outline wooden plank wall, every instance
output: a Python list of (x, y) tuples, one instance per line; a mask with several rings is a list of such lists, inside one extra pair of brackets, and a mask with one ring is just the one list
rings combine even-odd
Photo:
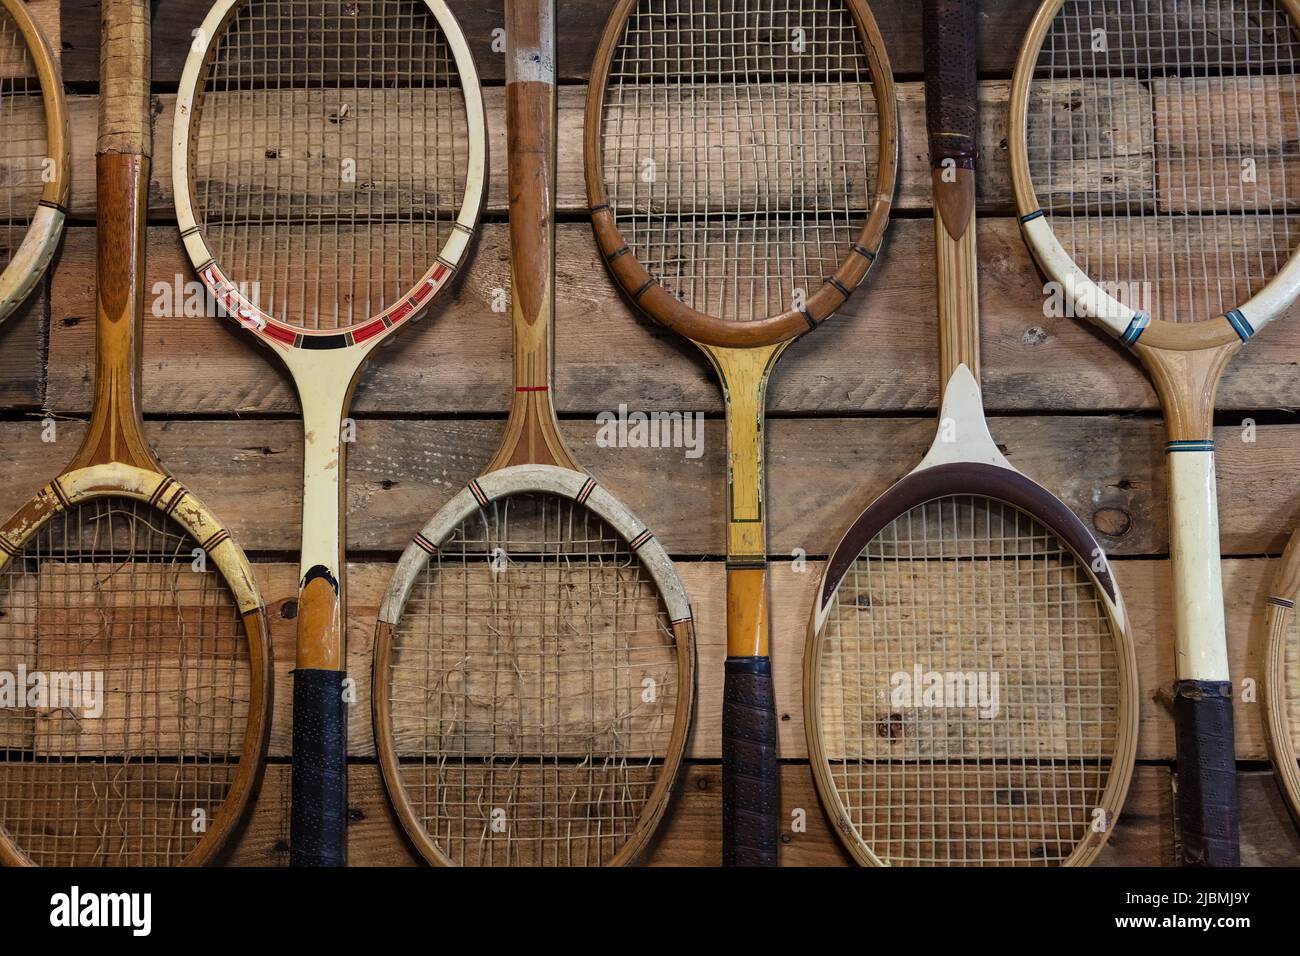
[[(1011, 459), (1073, 506), (1117, 559), (1138, 640), (1142, 686), (1140, 764), (1124, 816), (1102, 860), (1110, 865), (1169, 865), (1176, 855), (1171, 795), (1174, 742), (1167, 702), (1173, 670), (1161, 423), (1154, 395), (1138, 365), (1082, 323), (1044, 316), (1044, 289), (1013, 222), (1006, 154), (1006, 101), (1014, 54), (1037, 0), (982, 0), (980, 36), (985, 160), (980, 182), (985, 383), (994, 433)], [(921, 86), (920, 9), (915, 0), (873, 0), (902, 87), (904, 172), (897, 219), (869, 288), (831, 323), (793, 348), (771, 388), (770, 483), (775, 629), (785, 808), (783, 864), (846, 864), (818, 803), (807, 764), (799, 681), (802, 647), (819, 562), (861, 507), (912, 467), (931, 439), (938, 394), (932, 239)], [(558, 334), (558, 397), (566, 434), (579, 457), (653, 527), (679, 562), (698, 611), (701, 700), (680, 795), (648, 860), (658, 864), (716, 864), (720, 845), (720, 717), (723, 655), (723, 445), (718, 388), (702, 357), (625, 306), (602, 268), (586, 221), (580, 152), (581, 112), (590, 62), (612, 0), (559, 0), (562, 70)], [(148, 268), (159, 301), (145, 332), (145, 397), (150, 435), (164, 461), (223, 518), (256, 561), (271, 613), (277, 681), (272, 756), (254, 812), (229, 857), (235, 865), (287, 862), (290, 668), (293, 654), (302, 435), (293, 390), (270, 354), (221, 322), (172, 310), (162, 290), (195, 281), (180, 248), (174, 223), (169, 146), (172, 105), (183, 58), (209, 0), (160, 0), (154, 4), (155, 163)], [(391, 566), (410, 534), (487, 462), (502, 432), (510, 378), (508, 321), (491, 304), (508, 282), (504, 189), (503, 62), (490, 46), (502, 18), (502, 0), (453, 0), (487, 82), (494, 156), (489, 220), (477, 256), (458, 291), (368, 368), (354, 407), (360, 430), (349, 464), (350, 670), (367, 690), (374, 618)], [(1259, 707), (1248, 690), (1259, 677), (1265, 636), (1261, 608), (1276, 557), (1300, 519), (1300, 322), (1279, 322), (1258, 336), (1229, 373), (1220, 394), (1221, 503), (1232, 662), (1236, 680), (1246, 862), (1300, 864), (1300, 842), (1269, 771)], [(87, 416), (93, 367), (94, 193), (98, 4), (89, 0), (29, 0), (60, 40), (73, 117), (74, 217), (52, 277), (40, 296), (0, 329), (0, 512), (11, 512), (69, 459)], [(387, 805), (373, 754), (368, 699), (351, 720), (351, 859), (354, 864), (407, 865), (417, 862)], [(704, 412), (708, 417), (704, 457), (689, 461), (680, 450), (598, 449), (594, 416), (624, 403), (634, 410)], [(59, 422), (57, 442), (41, 441), (46, 416)], [(789, 559), (797, 550), (811, 557), (805, 568)]]

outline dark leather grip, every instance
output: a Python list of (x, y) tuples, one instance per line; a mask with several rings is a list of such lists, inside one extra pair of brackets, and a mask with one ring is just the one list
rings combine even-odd
[(1231, 683), (1185, 680), (1175, 684), (1174, 708), (1177, 730), (1178, 810), (1185, 866), (1240, 866), (1238, 798), (1237, 793), (1232, 688)]
[(342, 688), (347, 675), (341, 672), (299, 669), (293, 672), (293, 745), (290, 861), (292, 866), (315, 867), (340, 867), (346, 865), (347, 785), (346, 743), (347, 739), (347, 706)]
[(779, 774), (775, 699), (770, 657), (727, 658), (724, 691), (723, 728), (723, 860), (725, 866), (776, 866), (779, 836)]
[(978, 125), (977, 99), (978, 95), (977, 60), (976, 52), (977, 16), (976, 0), (923, 0), (927, 118), (932, 166), (939, 167), (947, 160), (954, 160), (960, 168), (973, 169), (976, 161)]

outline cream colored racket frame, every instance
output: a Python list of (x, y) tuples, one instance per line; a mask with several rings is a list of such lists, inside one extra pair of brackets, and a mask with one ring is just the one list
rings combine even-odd
[(0, 322), (4, 321), (27, 300), (47, 270), (59, 245), (66, 219), (70, 188), (70, 141), (65, 97), (61, 72), (44, 32), (31, 15), (23, 0), (0, 0), (22, 35), (36, 70), (46, 119), (48, 158), (54, 162), (53, 178), (45, 184), (36, 210), (24, 238), (0, 278)]
[(634, 834), (606, 866), (624, 866), (634, 861), (654, 833), (674, 793), (693, 715), (695, 688), (694, 622), (687, 592), (663, 546), (621, 502), (586, 473), (550, 465), (515, 465), (480, 476), (442, 507), (407, 548), (399, 562), (382, 603), (376, 635), (372, 695), (375, 736), (384, 780), (403, 827), (426, 860), (438, 866), (457, 866), (429, 835), (405, 792), (393, 734), (390, 703), (392, 650), (395, 632), (411, 593), (431, 558), (430, 548), (438, 548), (477, 510), (507, 498), (536, 493), (578, 502), (623, 537), (655, 584), (670, 619), (677, 650), (677, 699), (674, 725), (661, 772), (644, 807)]

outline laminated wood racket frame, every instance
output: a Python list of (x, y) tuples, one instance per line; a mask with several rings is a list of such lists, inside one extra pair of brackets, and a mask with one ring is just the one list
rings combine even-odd
[(1300, 598), (1300, 533), (1291, 539), (1276, 574), (1266, 608), (1267, 645), (1263, 681), (1264, 725), (1277, 780), (1294, 820), (1300, 826), (1300, 757), (1297, 752), (1300, 723), (1300, 643), (1297, 639), (1296, 603)]
[(727, 649), (723, 725), (723, 864), (776, 866), (780, 828), (779, 772), (775, 695), (771, 668), (765, 485), (765, 411), (767, 386), (776, 364), (792, 343), (830, 318), (863, 283), (883, 244), (898, 177), (899, 137), (895, 82), (879, 27), (864, 0), (845, 0), (843, 6), (851, 16), (869, 69), (878, 116), (877, 176), (864, 224), (836, 271), (808, 294), (801, 308), (792, 303), (782, 313), (738, 322), (707, 314), (678, 298), (648, 271), (620, 231), (605, 179), (605, 112), (611, 71), (630, 18), (645, 0), (619, 0), (610, 16), (593, 65), (585, 116), (585, 160), (587, 189), (596, 241), (609, 269), (624, 293), (656, 322), (692, 341), (703, 351), (717, 373), (727, 404)]

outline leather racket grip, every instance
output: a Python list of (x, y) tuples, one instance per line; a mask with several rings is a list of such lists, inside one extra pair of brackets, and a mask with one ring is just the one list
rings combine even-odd
[(346, 743), (347, 739), (347, 705), (343, 696), (344, 672), (298, 669), (293, 674), (293, 745), (290, 862), (295, 867), (341, 867), (346, 865), (347, 785)]
[(725, 675), (723, 718), (723, 861), (725, 866), (755, 867), (776, 866), (779, 835), (779, 775), (775, 697), (770, 657), (727, 658)]
[(1174, 707), (1177, 730), (1178, 810), (1185, 865), (1223, 867), (1240, 865), (1238, 796), (1236, 778), (1234, 726), (1231, 683), (1184, 680), (1175, 685)]
[(977, 10), (975, 0), (923, 0), (927, 123), (932, 165), (938, 168), (947, 160), (954, 160), (960, 168), (974, 169), (978, 142)]

